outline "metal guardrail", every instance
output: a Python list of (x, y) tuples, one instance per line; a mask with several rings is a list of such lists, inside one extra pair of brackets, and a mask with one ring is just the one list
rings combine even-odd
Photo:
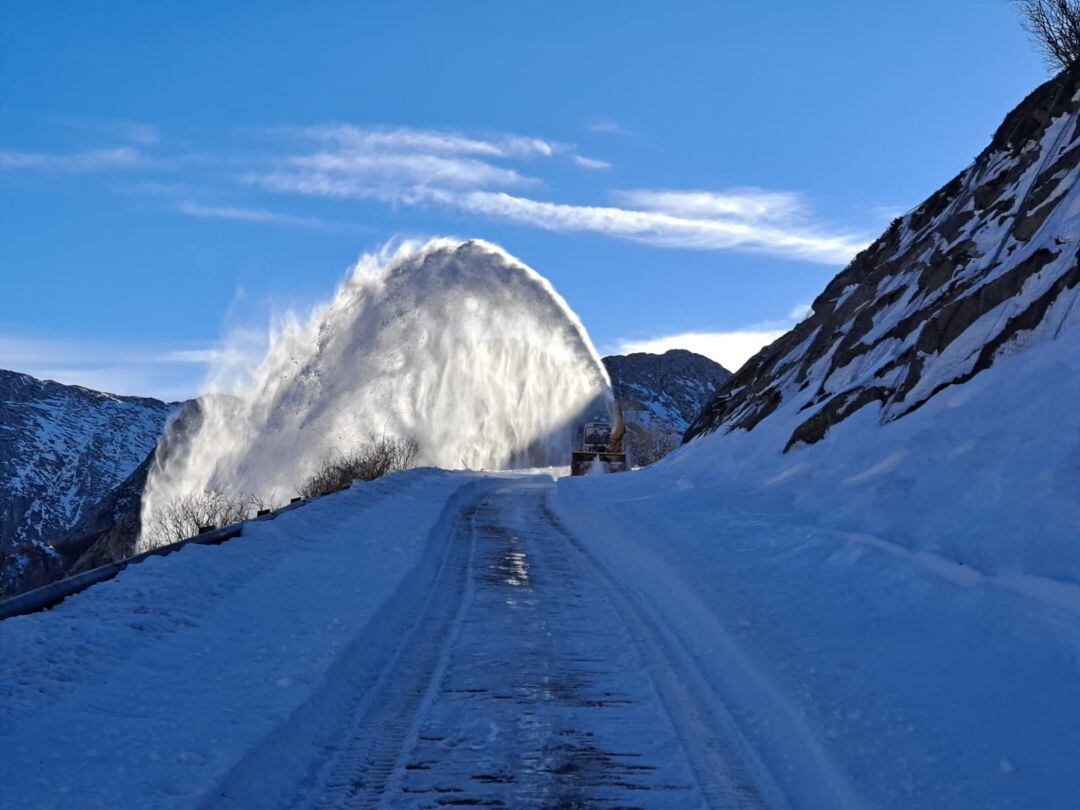
[(215, 529), (114, 562), (74, 575), (9, 598), (0, 602), (0, 621), (15, 616), (28, 614), (52, 608), (66, 599), (98, 583), (110, 580), (127, 567), (154, 556), (166, 556), (190, 544), (207, 545), (217, 545), (240, 536), (246, 523), (275, 519), (279, 515), (304, 505), (304, 500), (294, 499), (290, 504), (268, 513), (237, 524)]

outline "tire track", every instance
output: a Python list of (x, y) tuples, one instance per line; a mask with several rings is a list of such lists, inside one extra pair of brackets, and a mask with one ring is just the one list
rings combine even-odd
[(437, 578), (430, 588), (423, 608), (416, 616), (409, 632), (403, 635), (395, 653), (383, 669), (377, 682), (354, 713), (344, 744), (332, 759), (311, 807), (321, 810), (332, 808), (377, 808), (413, 728), (414, 721), (439, 673), (448, 644), (468, 602), (466, 598), (474, 539), (473, 524), (477, 508), (475, 504), (465, 510), (451, 535), (450, 547)]
[(582, 567), (589, 570), (632, 632), (635, 644), (648, 661), (652, 678), (692, 762), (697, 779), (710, 807), (734, 810), (781, 810), (790, 806), (786, 798), (749, 742), (709, 680), (694, 662), (694, 657), (675, 634), (660, 625), (653, 614), (646, 609), (615, 580), (571, 532), (562, 525), (544, 500), (543, 517), (574, 551)]

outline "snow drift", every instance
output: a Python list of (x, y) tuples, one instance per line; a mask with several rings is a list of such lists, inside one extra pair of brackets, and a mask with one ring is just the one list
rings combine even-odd
[(407, 244), (392, 254), (367, 255), (358, 262), (329, 305), (272, 337), (267, 355), (253, 375), (229, 396), (206, 398), (202, 423), (186, 450), (152, 467), (142, 505), (144, 519), (174, 497), (210, 490), (288, 496), (329, 451), (349, 448), (373, 434), (417, 438), (423, 463), (446, 468), (500, 469), (565, 464), (571, 431), (583, 413), (611, 395), (608, 377), (579, 319), (544, 278), (494, 245), (478, 241), (435, 240), (421, 247)]

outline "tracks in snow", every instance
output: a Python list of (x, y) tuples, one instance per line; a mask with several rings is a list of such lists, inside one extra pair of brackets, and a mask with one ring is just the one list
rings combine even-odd
[[(372, 678), (351, 699), (338, 701), (337, 710), (343, 714), (315, 757), (325, 763), (300, 785), (301, 805), (311, 808), (435, 808), (453, 806), (544, 808), (620, 807), (743, 808), (783, 807), (784, 802), (695, 667), (692, 656), (605, 573), (546, 509), (550, 485), (514, 483), (489, 493), (462, 510), (439, 545), (444, 551), (436, 572), (421, 587)], [(256, 758), (248, 772), (266, 772), (270, 762)]]

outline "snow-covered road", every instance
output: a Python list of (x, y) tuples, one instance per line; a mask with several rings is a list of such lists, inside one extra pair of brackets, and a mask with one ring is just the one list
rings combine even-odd
[(797, 515), (752, 510), (688, 475), (685, 462), (650, 473), (578, 479), (418, 470), (352, 488), (247, 527), (240, 538), (216, 547), (195, 546), (141, 563), (45, 612), (0, 623), (0, 808), (162, 807), (267, 808), (498, 806), (514, 807), (803, 808), (1075, 807), (1080, 706), (1076, 699), (1080, 631), (1069, 599), (1037, 599), (976, 573), (804, 523)]
[(143, 563), (45, 613), (11, 619), (0, 625), (0, 807), (433, 807), (462, 804), (515, 807), (784, 807), (782, 796), (676, 641), (602, 569), (547, 508), (554, 485), (550, 477), (499, 477), (419, 471), (316, 501), (271, 522), (251, 525), (241, 539), (216, 548), (193, 548)]
[(462, 507), (430, 582), (416, 591), (424, 596), (393, 620), (408, 618), (373, 673), (370, 687), (355, 692), (341, 708), (341, 724), (322, 744), (306, 746), (293, 734), (285, 741), (294, 761), (307, 754), (309, 777), (268, 790), (266, 774), (276, 770), (284, 752), (276, 741), (244, 762), (224, 785), (214, 806), (351, 807), (434, 807), (453, 805), (520, 807), (780, 807), (783, 801), (719, 707), (703, 701), (664, 637), (590, 559), (546, 507), (552, 483), (514, 481)]

